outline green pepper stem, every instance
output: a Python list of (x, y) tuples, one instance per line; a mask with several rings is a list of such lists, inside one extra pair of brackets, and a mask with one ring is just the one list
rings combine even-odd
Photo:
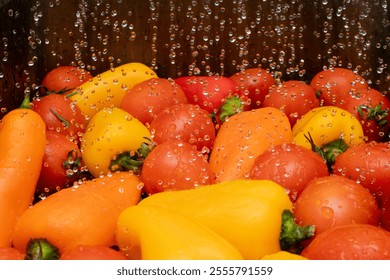
[(43, 238), (38, 238), (34, 239), (30, 239), (27, 245), (26, 254), (25, 260), (58, 260), (60, 256), (59, 252), (57, 247), (50, 243), (47, 239)]
[(309, 239), (314, 236), (315, 232), (315, 225), (305, 226), (300, 226), (295, 222), (295, 218), (293, 214), (290, 210), (284, 210), (282, 214), (282, 223), (280, 235), (280, 246), (282, 250), (297, 254), (300, 254), (303, 248), (302, 241)]
[(153, 146), (150, 140), (151, 139), (147, 139), (148, 142), (143, 142), (140, 148), (136, 151), (128, 151), (118, 154), (110, 163), (109, 168), (112, 172), (119, 171), (132, 171), (137, 174), (139, 174), (142, 168), (144, 160), (153, 148)]
[(21, 109), (31, 109), (31, 107), (30, 98), (28, 94), (26, 94), (20, 106)]

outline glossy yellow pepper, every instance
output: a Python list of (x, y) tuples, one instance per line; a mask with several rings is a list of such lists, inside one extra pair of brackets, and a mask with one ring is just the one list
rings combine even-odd
[(141, 206), (156, 206), (170, 209), (181, 213), (189, 217), (211, 229), (224, 238), (236, 247), (245, 259), (259, 259), (265, 255), (275, 253), (281, 250), (279, 237), (281, 232), (282, 216), (283, 210), (292, 210), (292, 204), (284, 188), (272, 181), (266, 180), (246, 180), (241, 179), (237, 180), (227, 181), (211, 185), (202, 186), (194, 189), (179, 191), (157, 193), (142, 200), (139, 204)]
[(153, 206), (138, 205), (127, 208), (119, 216), (116, 233), (116, 241), (119, 248), (129, 259), (160, 260), (241, 260), (242, 256), (235, 247), (220, 236), (208, 228), (188, 217), (176, 211), (161, 207)]
[(132, 168), (123, 169), (119, 166), (114, 166), (112, 162), (120, 156), (123, 156), (131, 159), (132, 155), (136, 155), (137, 150), (140, 149), (147, 140), (151, 138), (150, 131), (140, 121), (121, 109), (117, 108), (103, 108), (91, 119), (86, 128), (86, 130), (81, 142), (81, 149), (83, 162), (93, 176), (96, 177), (106, 174), (111, 171), (124, 170), (129, 170)]
[(280, 251), (278, 252), (273, 254), (267, 255), (261, 258), (261, 260), (308, 260), (308, 259), (298, 254), (292, 253), (285, 251)]
[(324, 106), (315, 108), (303, 115), (293, 127), (292, 131), (293, 135), (293, 142), (306, 148), (311, 149), (312, 147), (308, 137), (310, 136), (317, 147), (319, 147), (341, 138), (349, 146), (353, 146), (358, 144), (364, 142), (364, 133), (361, 125), (358, 119), (356, 119), (354, 115), (343, 109), (333, 106)]
[(98, 111), (106, 107), (119, 107), (122, 100), (127, 91), (135, 85), (151, 78), (157, 77), (156, 73), (149, 67), (139, 62), (131, 62), (108, 70), (94, 77), (77, 88), (75, 92), (70, 95), (70, 97), (78, 106), (88, 120), (94, 116)]

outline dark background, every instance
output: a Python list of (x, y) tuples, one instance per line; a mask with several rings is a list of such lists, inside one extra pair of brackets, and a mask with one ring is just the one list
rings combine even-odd
[(314, 74), (326, 67), (333, 66), (346, 67), (356, 71), (369, 81), (371, 86), (387, 94), (390, 88), (389, 60), (390, 30), (389, 6), (386, 0), (309, 0), (273, 0), (214, 0), (185, 0), (181, 1), (155, 0), (69, 0), (30, 1), (24, 0), (0, 0), (0, 117), (9, 110), (19, 105), (25, 93), (30, 93), (35, 85), (39, 85), (46, 72), (58, 65), (76, 65), (89, 70), (95, 75), (119, 64), (135, 61), (141, 62), (153, 68), (160, 77), (176, 77), (182, 75), (208, 75), (219, 74), (228, 76), (242, 69), (253, 67), (261, 67), (280, 72), (284, 80), (295, 79), (310, 81)]

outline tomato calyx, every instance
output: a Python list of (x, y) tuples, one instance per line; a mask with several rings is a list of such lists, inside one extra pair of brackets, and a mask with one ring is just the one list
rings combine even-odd
[(46, 87), (42, 85), (38, 85), (40, 86), (36, 86), (35, 89), (38, 93), (41, 93), (41, 88), (43, 91), (43, 95), (56, 94), (62, 95), (66, 93), (72, 91), (73, 93), (74, 89), (75, 88), (66, 88), (66, 87), (60, 90), (50, 90)]
[(290, 210), (284, 210), (282, 214), (282, 223), (281, 230), (279, 238), (280, 242), (280, 246), (282, 250), (287, 251), (291, 253), (300, 254), (303, 249), (302, 242), (309, 239), (313, 237), (315, 233), (315, 225), (301, 226), (295, 222), (295, 218), (293, 214)]
[(45, 238), (34, 238), (29, 240), (28, 245), (27, 243), (26, 255), (25, 259), (28, 260), (58, 260), (60, 256), (58, 248), (56, 247), (52, 244)]
[(140, 148), (136, 151), (126, 151), (117, 155), (114, 159), (112, 159), (109, 166), (109, 170), (113, 172), (120, 171), (132, 171), (136, 174), (139, 174), (142, 168), (144, 161), (146, 157), (154, 147), (149, 138), (144, 138), (148, 141), (142, 143)]
[(50, 112), (54, 114), (57, 119), (63, 124), (66, 129), (69, 128), (70, 124), (68, 120), (67, 120), (59, 114), (53, 109), (50, 109)]
[(361, 119), (368, 121), (373, 120), (382, 128), (386, 126), (388, 121), (387, 122), (388, 113), (389, 115), (388, 109), (382, 109), (381, 105), (377, 104), (379, 105), (377, 105), (373, 107), (365, 105), (361, 105), (357, 107), (357, 111)]
[(70, 150), (67, 155), (67, 159), (63, 162), (63, 168), (66, 170), (71, 170), (71, 172), (66, 172), (66, 176), (69, 178), (72, 178), (79, 174), (81, 165), (81, 156), (79, 156), (77, 151), (75, 150)]
[(75, 95), (79, 93), (80, 90), (70, 89), (73, 91), (71, 92), (65, 96), (67, 97), (65, 98), (70, 98)]
[(311, 145), (312, 151), (313, 151), (318, 154), (325, 160), (329, 170), (331, 171), (332, 167), (335, 162), (337, 156), (342, 153), (346, 151), (349, 147), (346, 143), (342, 138), (339, 138), (335, 140), (323, 145), (319, 147), (315, 144), (310, 133), (307, 134), (309, 135), (304, 135)]
[[(230, 117), (234, 115), (243, 111), (244, 111), (244, 104), (240, 97), (236, 96), (231, 96), (233, 97), (226, 98), (225, 102), (218, 108), (217, 112), (210, 114), (211, 118), (217, 123), (223, 123)], [(217, 117), (217, 115), (219, 111), (219, 115)]]

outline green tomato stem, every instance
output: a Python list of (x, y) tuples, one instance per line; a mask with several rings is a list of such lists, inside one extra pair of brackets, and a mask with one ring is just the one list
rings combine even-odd
[(50, 109), (50, 112), (54, 114), (58, 120), (60, 120), (62, 124), (63, 124), (66, 129), (69, 128), (70, 124), (68, 120), (67, 120), (55, 111), (52, 109)]

